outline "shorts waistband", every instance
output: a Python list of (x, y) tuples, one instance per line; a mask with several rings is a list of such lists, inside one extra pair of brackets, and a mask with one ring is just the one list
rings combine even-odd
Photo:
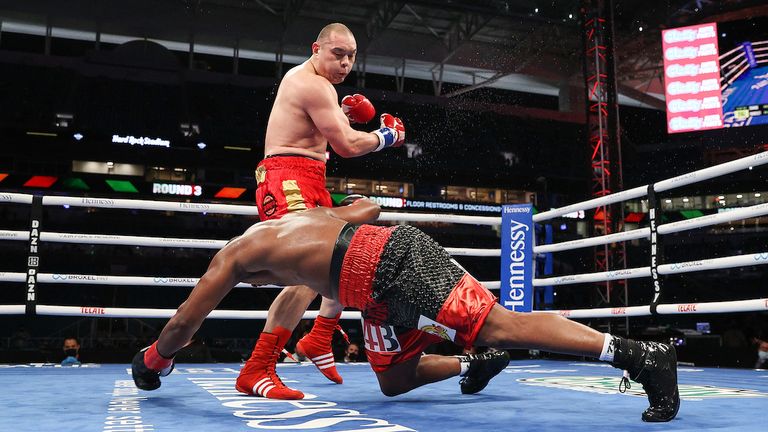
[(338, 298), (342, 305), (364, 310), (371, 300), (372, 289), (377, 267), (385, 247), (396, 227), (384, 227), (368, 225), (361, 225), (352, 238), (345, 254), (339, 277), (338, 287)]
[(325, 178), (326, 167), (326, 163), (301, 155), (291, 155), (281, 154), (279, 155), (271, 155), (266, 157), (258, 164), (257, 169), (268, 170), (279, 170), (283, 169), (292, 170), (297, 170), (308, 176), (313, 176)]
[(330, 284), (333, 292), (338, 292), (340, 276), (344, 259), (351, 241), (359, 226), (347, 222), (342, 228), (336, 240), (333, 251), (330, 270)]
[(266, 156), (265, 157), (264, 159), (266, 159), (278, 157), (299, 157), (309, 159), (311, 160), (320, 162), (319, 160), (302, 154), (288, 153), (284, 153), (280, 154), (274, 154)]

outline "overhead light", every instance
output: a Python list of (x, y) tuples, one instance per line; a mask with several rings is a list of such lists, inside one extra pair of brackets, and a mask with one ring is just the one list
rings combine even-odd
[(739, 199), (743, 198), (743, 195), (742, 194), (738, 194), (737, 193), (736, 198)]
[(725, 196), (720, 195), (719, 197), (718, 195), (718, 200), (724, 200), (725, 198)]
[(539, 12), (539, 8), (535, 8), (534, 12), (537, 13)]
[(78, 141), (79, 141), (83, 139), (85, 137), (80, 133), (76, 133), (72, 136)]
[(670, 199), (665, 199), (665, 203), (672, 203), (672, 200)]
[(689, 198), (683, 198), (683, 202), (687, 202), (685, 203), (689, 202)]
[(754, 197), (761, 197), (761, 193), (756, 193), (755, 192)]
[(721, 36), (722, 37), (726, 37), (727, 36), (726, 33), (722, 33)]
[(641, 26), (637, 29), (641, 32), (643, 31), (643, 27)]
[(574, 18), (573, 17), (573, 14), (569, 14), (568, 17), (570, 19)]
[(106, 165), (108, 169), (110, 169), (114, 168), (114, 162), (110, 161), (106, 162)]
[(180, 123), (180, 131), (184, 137), (191, 137), (200, 134), (200, 129), (198, 124), (190, 123)]
[(198, 144), (197, 142), (197, 147), (202, 150), (206, 148), (208, 146), (203, 142), (199, 142)]
[(61, 128), (65, 128), (69, 127), (74, 118), (74, 114), (64, 113), (56, 113), (55, 117), (56, 117), (55, 125)]

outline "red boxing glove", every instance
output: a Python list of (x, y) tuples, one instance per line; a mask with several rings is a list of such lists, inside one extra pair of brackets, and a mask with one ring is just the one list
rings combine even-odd
[(346, 95), (342, 100), (341, 105), (342, 110), (352, 123), (368, 123), (375, 115), (375, 110), (371, 102), (364, 96), (360, 94)]
[(373, 132), (380, 136), (380, 146), (374, 151), (378, 151), (387, 147), (399, 147), (405, 142), (405, 129), (403, 121), (399, 118), (387, 113), (385, 113), (380, 116), (381, 124), (381, 130)]

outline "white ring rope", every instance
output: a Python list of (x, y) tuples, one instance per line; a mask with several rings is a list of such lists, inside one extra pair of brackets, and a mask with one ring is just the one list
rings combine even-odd
[(725, 57), (737, 51), (739, 51), (742, 53), (743, 53), (742, 48), (741, 46), (736, 46), (736, 47), (725, 53), (719, 56), (720, 61), (721, 60)]
[(25, 305), (0, 305), (0, 315), (21, 315), (25, 314)]
[[(144, 200), (104, 198), (56, 196), (44, 196), (42, 202), (44, 206), (67, 205), (79, 207), (106, 208), (137, 210), (175, 211), (199, 213), (216, 213), (259, 216), (256, 206), (206, 203)], [(440, 222), (477, 225), (500, 225), (501, 217), (475, 216), (448, 214), (439, 215), (433, 214), (382, 212), (379, 219), (381, 221), (426, 222)], [(0, 202), (14, 202), (30, 204), (33, 196), (28, 194), (2, 193), (0, 197)]]
[[(37, 314), (43, 315), (96, 317), (135, 318), (170, 318), (177, 311), (173, 309), (121, 308), (103, 307), (37, 305)], [(658, 305), (657, 310), (658, 314), (690, 314), (747, 312), (768, 310), (768, 298), (715, 302), (697, 303), (663, 304)], [(650, 306), (631, 306), (625, 307), (565, 310), (535, 310), (534, 313), (550, 313), (557, 314), (570, 318), (600, 318), (642, 316), (651, 316)], [(215, 310), (207, 317), (214, 319), (267, 319), (267, 311), (223, 310)], [(25, 305), (1, 305), (0, 310), (0, 315), (9, 314), (16, 315), (24, 313)], [(361, 319), (360, 313), (353, 311), (343, 311), (340, 319)], [(319, 311), (308, 311), (304, 313), (303, 319), (315, 319)]]
[[(768, 151), (756, 154), (675, 177), (652, 184), (656, 192), (661, 192), (684, 186), (753, 167), (768, 164)], [(608, 195), (540, 213), (533, 216), (534, 222), (540, 222), (577, 211), (590, 209), (631, 199), (639, 198), (646, 195), (648, 186), (646, 185)]]
[[(40, 239), (45, 242), (84, 244), (119, 245), (155, 247), (194, 248), (220, 250), (228, 241), (224, 240), (171, 238), (115, 235), (49, 232), (40, 232)], [(470, 248), (444, 248), (453, 256), (499, 257), (501, 253), (500, 249)], [(0, 230), (0, 240), (8, 240), (29, 241), (29, 231), (14, 231)]]
[[(658, 274), (667, 275), (709, 270), (768, 264), (768, 251), (759, 253), (748, 254), (667, 264), (658, 265)], [(569, 275), (550, 278), (534, 279), (533, 286), (549, 286), (602, 281), (638, 278), (652, 276), (650, 267), (615, 270), (603, 272)]]
[(198, 239), (172, 238), (137, 236), (95, 234), (67, 233), (50, 232), (41, 232), (40, 237), (41, 241), (48, 242), (86, 244), (117, 245), (156, 247), (191, 248), (210, 249), (221, 249), (227, 244), (228, 240)]
[[(223, 213), (257, 215), (257, 209), (252, 206), (117, 199), (85, 198), (47, 196), (42, 199), (43, 205), (69, 205), (89, 207)], [(58, 233), (41, 233), (41, 240), (80, 243), (85, 241), (106, 244), (131, 244), (143, 242), (150, 246), (220, 248), (224, 241), (212, 240)], [(653, 184), (654, 191), (661, 192), (768, 163), (768, 152), (764, 152), (658, 182)], [(39, 282), (121, 285), (148, 285), (195, 286), (197, 278), (169, 278), (116, 276), (38, 274)], [(768, 264), (768, 252), (661, 265), (657, 268), (660, 275), (755, 265)], [(172, 316), (174, 309), (94, 308), (67, 306), (36, 305), (37, 314), (92, 316), (146, 317), (141, 311), (163, 318)], [(662, 225), (657, 229), (661, 235), (767, 214), (768, 203), (726, 212)], [(658, 305), (657, 313), (698, 313), (748, 311), (768, 309), (768, 299), (756, 299), (743, 301), (666, 305)], [(533, 215), (534, 222), (540, 222), (570, 213), (646, 196), (649, 186), (642, 186)], [(645, 277), (651, 276), (650, 267), (645, 267), (533, 280), (534, 287)], [(399, 213), (382, 213), (379, 220), (385, 221), (461, 223), (479, 225), (500, 225), (501, 217)], [(536, 247), (534, 252), (543, 253), (648, 237), (651, 231), (647, 228), (593, 238)], [(629, 307), (566, 311), (538, 311), (565, 314), (573, 318), (650, 315), (650, 306)], [(210, 318), (251, 318), (266, 317), (266, 311), (213, 311)], [(0, 193), (0, 202), (32, 203), (32, 195)], [(29, 240), (29, 233), (21, 231), (0, 231), (0, 239)], [(25, 282), (25, 273), (0, 273), (0, 281)], [(0, 305), (0, 314), (24, 312), (24, 305)], [(500, 249), (475, 249), (476, 256), (500, 256)], [(471, 255), (472, 249), (449, 248), (450, 253), (457, 255)], [(500, 281), (482, 282), (491, 289), (500, 287)], [(249, 283), (237, 285), (250, 287)]]
[(441, 215), (433, 214), (408, 213), (382, 212), (377, 220), (382, 221), (422, 222), (443, 222), (460, 224), (483, 225), (487, 225), (492, 226), (501, 224), (501, 217), (477, 216), (470, 216), (450, 214), (445, 214)]
[[(664, 304), (657, 305), (657, 313), (662, 315), (677, 314), (731, 313), (738, 312), (748, 312), (768, 310), (768, 298), (731, 301), (696, 303)], [(570, 318), (604, 318), (638, 316), (651, 316), (650, 306), (633, 306), (627, 307), (562, 310), (538, 310), (534, 313), (555, 313)]]
[(118, 209), (172, 211), (200, 213), (216, 213), (259, 216), (256, 206), (204, 203), (124, 199), (79, 197), (55, 196), (45, 196), (42, 201), (43, 205), (67, 205), (79, 207), (111, 208)]
[(645, 238), (649, 238), (651, 229), (646, 227), (629, 231), (624, 231), (603, 236), (591, 237), (563, 242), (537, 246), (533, 246), (534, 253), (539, 254), (569, 250), (624, 241)]
[(0, 230), (0, 240), (7, 240), (28, 241), (29, 239), (29, 231), (18, 231)]
[[(737, 208), (726, 212), (708, 215), (660, 225), (658, 227), (658, 234), (669, 234), (739, 220), (761, 216), (768, 214), (768, 202), (748, 207)], [(650, 237), (650, 227), (616, 233), (607, 235), (574, 240), (570, 241), (539, 246), (534, 246), (534, 253), (543, 253), (568, 250), (623, 241)]]
[(11, 193), (7, 192), (2, 192), (0, 195), (0, 202), (16, 203), (27, 204), (31, 204), (33, 200), (33, 196), (28, 194)]
[[(52, 273), (37, 273), (37, 282), (41, 283), (62, 284), (101, 285), (124, 286), (153, 286), (176, 287), (193, 287), (198, 283), (199, 278), (155, 276), (122, 276), (75, 274)], [(0, 282), (25, 282), (27, 277), (26, 273), (14, 272), (0, 272)], [(500, 289), (500, 281), (486, 281), (481, 283), (489, 289)], [(254, 288), (251, 284), (241, 282), (236, 285), (237, 288)], [(282, 288), (282, 286), (274, 285), (262, 285), (255, 288)]]
[(738, 60), (742, 60), (740, 63), (724, 73), (723, 75), (724, 75), (722, 79), (726, 79), (729, 74), (734, 73), (732, 72), (736, 70), (736, 68), (740, 67), (747, 62), (746, 57), (745, 59), (743, 54), (739, 56), (736, 56), (721, 66), (721, 70), (726, 67)]
[[(170, 318), (176, 313), (176, 309), (121, 308), (105, 307), (71, 306), (37, 305), (36, 312), (39, 315), (72, 316), (99, 317), (132, 318)], [(248, 310), (213, 310), (207, 318), (218, 319), (267, 319), (267, 315), (268, 311)], [(361, 316), (360, 312), (352, 311), (344, 311), (341, 315), (341, 319), (351, 319), (360, 320)], [(303, 316), (303, 319), (315, 319), (320, 311), (306, 311)]]

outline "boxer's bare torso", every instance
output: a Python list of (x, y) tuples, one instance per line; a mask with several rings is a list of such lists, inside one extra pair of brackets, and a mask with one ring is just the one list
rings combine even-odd
[(329, 278), (331, 260), (335, 243), (342, 228), (348, 223), (359, 224), (375, 220), (381, 210), (377, 205), (367, 200), (361, 200), (351, 205), (335, 209), (323, 208), (316, 208), (287, 215), (280, 219), (261, 222), (251, 227), (241, 236), (230, 243), (220, 252), (232, 261), (236, 280), (243, 281), (257, 285), (271, 284), (288, 285), (308, 285), (324, 297), (338, 299), (338, 292), (332, 290)]
[(351, 33), (340, 31), (331, 33), (329, 37), (317, 42), (313, 45), (314, 55), (302, 64), (291, 69), (284, 77), (280, 84), (267, 126), (265, 141), (265, 156), (285, 154), (297, 154), (324, 161), (327, 143), (330, 142), (334, 149), (339, 146), (347, 147), (350, 130), (348, 120), (338, 106), (338, 95), (333, 85), (341, 83), (349, 73), (354, 62), (357, 49), (355, 40)]
[(308, 103), (306, 99), (314, 96), (317, 92), (328, 93), (327, 97), (335, 101), (338, 97), (336, 90), (324, 77), (317, 75), (311, 62), (307, 61), (301, 65), (295, 67), (286, 74), (278, 89), (274, 105), (268, 123), (265, 141), (265, 155), (294, 154), (302, 155), (325, 162), (325, 156), (327, 140), (316, 126), (313, 120), (306, 110)]

